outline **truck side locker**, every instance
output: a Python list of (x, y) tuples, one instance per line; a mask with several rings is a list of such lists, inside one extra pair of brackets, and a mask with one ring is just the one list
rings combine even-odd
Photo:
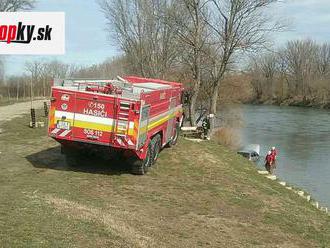
[(139, 126), (138, 138), (137, 147), (139, 150), (144, 145), (147, 139), (147, 137), (149, 121), (150, 105), (145, 105), (141, 107), (140, 117)]
[(130, 125), (130, 121), (129, 116), (130, 118), (131, 102), (128, 102), (130, 101), (119, 99), (117, 96), (115, 101), (114, 108), (114, 126), (111, 137), (110, 143), (117, 142), (122, 146), (125, 145), (125, 148), (129, 147), (128, 146), (130, 141), (128, 140), (127, 136), (129, 132)]
[(171, 139), (173, 134), (173, 130), (175, 127), (175, 111), (176, 101), (176, 97), (174, 97), (170, 99), (169, 110), (169, 119), (167, 123), (166, 134), (166, 142), (169, 142)]

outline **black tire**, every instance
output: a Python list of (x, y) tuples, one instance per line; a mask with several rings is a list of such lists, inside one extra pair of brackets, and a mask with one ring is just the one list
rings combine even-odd
[(137, 175), (143, 175), (147, 173), (151, 165), (151, 156), (152, 156), (150, 144), (149, 144), (146, 157), (144, 160), (136, 159), (133, 160), (131, 166), (131, 170), (132, 174)]
[(175, 128), (173, 137), (169, 143), (168, 144), (169, 147), (175, 146), (177, 143), (180, 131), (179, 123), (176, 123), (176, 128)]
[(159, 134), (154, 137), (153, 138), (151, 142), (152, 155), (151, 160), (151, 165), (155, 164), (158, 158), (161, 148), (161, 137)]

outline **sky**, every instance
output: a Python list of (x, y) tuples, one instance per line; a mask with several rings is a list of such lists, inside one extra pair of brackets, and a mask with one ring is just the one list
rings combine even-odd
[[(66, 54), (58, 56), (6, 56), (6, 70), (7, 76), (20, 74), (24, 72), (24, 66), (25, 62), (37, 59), (41, 59), (47, 61), (55, 59), (68, 63), (73, 63), (79, 65), (86, 65), (100, 63), (106, 59), (120, 54), (119, 50), (116, 46), (109, 38), (106, 28), (106, 21), (96, 0), (38, 0), (36, 7), (33, 11), (64, 11), (66, 14)], [(274, 47), (280, 46), (289, 40), (296, 39), (312, 39), (319, 42), (330, 42), (330, 0), (283, 0), (269, 10), (278, 18), (288, 24), (287, 31), (274, 34), (271, 38), (273, 42)]]
[(106, 21), (96, 0), (38, 0), (35, 9), (32, 11), (61, 11), (65, 12), (66, 24), (66, 51), (65, 55), (51, 56), (35, 56), (31, 55), (13, 56), (6, 56), (5, 60), (6, 72), (7, 76), (21, 74), (24, 70), (24, 62), (39, 59), (47, 61), (55, 59), (68, 63), (87, 65), (99, 63), (110, 57), (120, 54), (120, 52), (110, 40), (106, 29)]
[(275, 47), (277, 43), (282, 44), (289, 40), (296, 39), (310, 39), (314, 40), (318, 42), (330, 42), (330, 34), (329, 30), (330, 24), (330, 0), (282, 0), (277, 6), (273, 8), (274, 13), (288, 24), (286, 32), (278, 33), (280, 34), (274, 34)]

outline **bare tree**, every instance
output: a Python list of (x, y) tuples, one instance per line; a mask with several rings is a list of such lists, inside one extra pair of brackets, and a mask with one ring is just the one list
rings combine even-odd
[(26, 71), (30, 73), (30, 95), (32, 101), (34, 97), (34, 87), (35, 85), (38, 81), (40, 77), (42, 70), (42, 63), (38, 61), (35, 61), (31, 62), (27, 62), (25, 65)]
[(17, 101), (20, 98), (25, 98), (29, 96), (32, 98), (42, 96), (46, 97), (50, 95), (51, 81), (55, 78), (73, 77), (96, 78), (110, 78), (119, 75), (125, 74), (123, 70), (125, 61), (125, 57), (119, 57), (115, 58), (109, 59), (100, 64), (96, 64), (88, 66), (80, 66), (73, 64), (70, 65), (56, 60), (50, 61), (35, 60), (25, 63), (25, 73), (19, 76), (11, 76), (6, 79), (6, 83), (0, 87), (0, 100), (6, 95), (9, 97), (16, 96)]
[(4, 63), (4, 60), (1, 56), (0, 59), (0, 87), (4, 82), (5, 70), (4, 65), (5, 67)]
[(51, 80), (50, 79), (50, 68), (48, 64), (46, 63), (42, 63), (40, 70), (40, 79), (42, 82), (42, 96), (45, 97), (48, 95), (49, 95), (49, 91), (50, 85), (47, 85), (47, 81)]
[(283, 29), (283, 27), (276, 22), (273, 22), (272, 18), (265, 12), (266, 8), (279, 0), (210, 0), (210, 4), (212, 5), (211, 18), (207, 21), (214, 34), (213, 39), (214, 48), (213, 49), (213, 57), (211, 65), (212, 76), (213, 78), (210, 112), (216, 115), (218, 96), (221, 82), (236, 53), (241, 52), (249, 51), (261, 48), (266, 44), (268, 33)]
[(265, 90), (264, 83), (265, 79), (263, 74), (261, 66), (262, 67), (261, 63), (263, 62), (259, 62), (260, 58), (256, 57), (251, 57), (251, 59), (249, 65), (249, 71), (252, 76), (251, 85), (253, 89), (254, 95), (256, 101), (261, 101), (262, 98), (264, 94), (264, 88)]
[(265, 99), (274, 99), (279, 97), (281, 100), (284, 96), (284, 86), (286, 75), (286, 64), (284, 64), (280, 53), (270, 52), (271, 53), (261, 54), (252, 57), (249, 65), (250, 71), (252, 75), (252, 81), (251, 83), (255, 94), (256, 100), (261, 102)]
[[(330, 86), (329, 82), (330, 76), (330, 44), (319, 44), (310, 40), (295, 40), (287, 43), (285, 47), (281, 48), (275, 54), (265, 54), (256, 58), (250, 66), (252, 77), (252, 84), (256, 92), (259, 92), (258, 100), (265, 101), (271, 100), (272, 103), (275, 98), (278, 104), (284, 101), (288, 104), (293, 105), (303, 105), (326, 106), (329, 104), (330, 94)], [(271, 89), (271, 94), (268, 93)]]
[(67, 76), (71, 78), (72, 78), (76, 75), (80, 68), (80, 66), (76, 64), (70, 64), (68, 67)]
[(35, 4), (35, 0), (1, 0), (0, 3), (0, 11), (3, 12), (15, 12), (21, 10), (28, 10), (33, 8)]
[[(13, 12), (21, 10), (28, 10), (33, 8), (35, 3), (35, 0), (0, 0), (0, 12)], [(2, 83), (3, 85), (5, 75), (4, 66), (4, 58), (2, 57), (0, 57), (0, 87)], [(9, 91), (8, 94), (9, 95), (10, 95)], [(1, 94), (0, 97), (1, 99)]]
[(116, 41), (124, 52), (129, 62), (133, 72), (148, 77), (163, 77), (170, 69), (173, 64), (176, 57), (175, 40), (175, 30), (168, 25), (168, 13), (172, 12), (175, 8), (175, 1), (165, 0), (134, 0), (130, 1), (124, 0), (101, 0), (100, 5), (105, 16), (108, 21), (109, 29), (112, 36)]
[(330, 71), (330, 44), (328, 43), (321, 45), (318, 50), (317, 59), (317, 69), (319, 74), (322, 75), (323, 78), (325, 78), (329, 77)]
[(207, 1), (205, 0), (178, 0), (178, 7), (171, 19), (174, 23), (177, 36), (181, 46), (182, 46), (180, 60), (190, 68), (191, 73), (191, 77), (193, 80), (189, 110), (190, 124), (195, 126), (195, 113), (196, 105), (202, 82), (202, 72), (203, 54), (206, 49), (208, 37), (207, 23), (205, 22), (205, 18), (208, 18)]
[(54, 60), (48, 63), (47, 64), (49, 75), (52, 78), (62, 78), (66, 77), (66, 76), (69, 71), (69, 65), (56, 60)]
[(316, 72), (318, 52), (319, 48), (313, 41), (309, 40), (303, 41), (291, 41), (287, 43), (286, 50), (284, 54), (287, 65), (288, 73), (293, 77), (291, 81), (294, 84), (290, 88), (291, 92), (295, 92), (292, 94), (296, 94), (305, 95), (308, 91), (310, 94), (309, 82), (314, 76)]

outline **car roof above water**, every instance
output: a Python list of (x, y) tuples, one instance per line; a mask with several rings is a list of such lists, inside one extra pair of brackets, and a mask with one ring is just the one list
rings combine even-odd
[(239, 152), (242, 153), (249, 153), (256, 152), (259, 156), (260, 154), (260, 145), (258, 144), (250, 144), (246, 146), (245, 145), (242, 149), (241, 148)]

